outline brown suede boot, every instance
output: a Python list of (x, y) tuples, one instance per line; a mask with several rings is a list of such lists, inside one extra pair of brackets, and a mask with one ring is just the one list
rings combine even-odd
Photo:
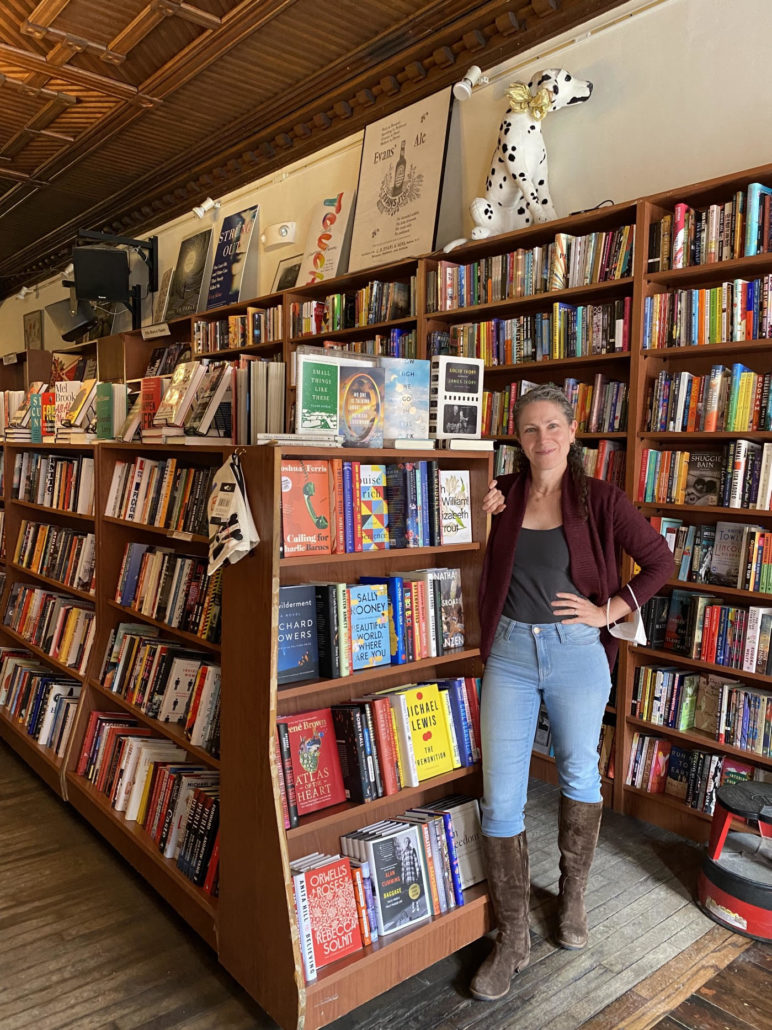
[(471, 993), (477, 1000), (492, 1001), (507, 995), (513, 974), (528, 965), (530, 950), (530, 940), (528, 920), (529, 904), (529, 862), (526, 835), (524, 831), (517, 836), (502, 838), (482, 836), (487, 870), (488, 891), (498, 932), (493, 950), (480, 967), (471, 983)]
[(581, 803), (561, 795), (559, 814), (559, 836), (560, 862), (559, 901), (557, 943), (563, 948), (571, 950), (580, 949), (586, 945), (588, 937), (584, 895), (599, 833), (603, 803)]

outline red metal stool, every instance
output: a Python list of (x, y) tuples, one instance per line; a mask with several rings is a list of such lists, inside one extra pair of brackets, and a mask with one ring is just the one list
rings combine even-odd
[[(772, 784), (748, 781), (718, 787), (708, 849), (698, 879), (698, 902), (703, 911), (716, 922), (743, 935), (764, 941), (772, 941)], [(757, 825), (759, 834), (729, 832), (732, 817)]]

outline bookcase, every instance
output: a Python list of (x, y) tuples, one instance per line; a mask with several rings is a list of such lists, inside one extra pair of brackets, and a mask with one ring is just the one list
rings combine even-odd
[[(342, 702), (367, 691), (443, 675), (477, 676), (481, 673), (476, 597), (487, 527), (479, 506), (493, 472), (491, 452), (436, 450), (409, 455), (470, 471), (474, 542), (462, 545), (332, 555), (281, 557), (280, 468), (282, 457), (392, 462), (405, 456), (392, 451), (276, 446), (238, 448), (260, 541), (253, 553), (222, 573), (223, 629), (219, 644), (160, 622), (114, 600), (126, 545), (138, 542), (204, 557), (206, 537), (105, 514), (115, 463), (169, 456), (198, 469), (220, 467), (231, 446), (170, 446), (109, 443), (79, 446), (6, 442), (3, 449), (7, 584), (1, 599), (5, 611), (16, 583), (38, 585), (90, 603), (91, 597), (14, 561), (23, 519), (95, 533), (95, 638), (86, 667), (78, 673), (2, 624), (3, 644), (23, 644), (45, 666), (80, 681), (82, 689), (68, 750), (62, 757), (49, 753), (0, 705), (0, 733), (42, 778), (83, 815), (216, 950), (223, 964), (283, 1027), (321, 1027), (484, 933), (490, 924), (484, 884), (466, 890), (466, 905), (324, 968), (315, 982), (304, 984), (288, 862), (315, 850), (337, 853), (341, 834), (452, 792), (480, 792), (480, 768), (465, 767), (363, 805), (348, 803), (307, 815), (285, 832), (272, 742), (276, 717)], [(717, 339), (697, 345), (648, 347), (653, 298), (772, 275), (772, 253), (666, 270), (649, 261), (649, 243), (660, 220), (682, 202), (697, 209), (724, 203), (753, 181), (772, 186), (771, 165), (465, 245), (448, 255), (437, 252), (170, 322), (170, 336), (144, 339), (140, 330), (85, 344), (96, 349), (100, 378), (129, 381), (140, 377), (155, 346), (188, 342), (194, 357), (278, 357), (286, 363), (286, 429), (293, 427), (292, 360), (298, 345), (326, 343), (353, 350), (398, 347), (398, 338), (410, 339), (418, 359), (439, 351), (485, 356), (484, 390), (504, 398), (488, 432), (504, 447), (513, 441), (506, 414), (520, 383), (572, 382), (576, 392), (613, 382), (624, 387), (617, 423), (579, 430), (579, 441), (590, 450), (615, 448), (626, 455), (621, 482), (646, 516), (679, 515), (701, 526), (721, 520), (772, 527), (770, 510), (639, 501), (639, 468), (644, 449), (706, 451), (741, 438), (760, 444), (772, 442), (772, 430), (702, 432), (646, 429), (650, 387), (661, 371), (706, 376), (714, 364), (741, 362), (756, 373), (772, 373), (772, 349), (767, 338)], [(315, 580), (341, 581), (449, 564), (461, 568), (466, 620), (464, 649), (403, 666), (385, 666), (347, 677), (277, 685), (279, 587)], [(155, 736), (179, 744), (192, 760), (221, 774), (221, 890), (218, 898), (192, 885), (135, 824), (127, 822), (76, 769), (89, 717), (96, 710), (128, 713)], [(180, 727), (151, 718), (100, 682), (100, 671), (112, 629), (125, 621), (144, 623), (222, 663), (222, 759), (190, 744)], [(772, 692), (772, 678), (654, 649), (622, 646), (616, 676), (616, 700), (606, 718), (616, 722), (615, 777), (602, 779), (605, 804), (697, 840), (707, 839), (710, 817), (667, 795), (647, 793), (624, 783), (634, 733), (647, 733), (772, 769), (772, 759), (723, 744), (695, 730), (677, 731), (630, 715), (636, 669), (655, 662), (701, 672), (720, 673)], [(94, 458), (95, 500), (93, 516), (21, 500), (12, 495), (16, 455), (25, 453)], [(608, 234), (607, 266), (620, 273), (536, 292), (528, 287), (528, 252), (592, 234)], [(730, 603), (772, 605), (772, 594), (674, 579), (663, 590), (707, 591)], [(11, 390), (47, 376), (44, 361), (32, 352), (15, 365), (3, 366), (2, 386)], [(374, 287), (387, 293), (396, 286), (395, 296), (408, 299), (408, 313), (370, 308)], [(532, 774), (556, 783), (556, 767), (550, 756), (533, 753)], [(593, 316), (614, 347), (592, 348)], [(257, 316), (266, 329), (258, 344), (244, 334)], [(614, 265), (614, 246), (630, 248), (630, 264)]]
[[(480, 791), (479, 768), (462, 768), (366, 804), (344, 803), (301, 818), (299, 826), (284, 832), (276, 771), (273, 767), (273, 738), (276, 716), (334, 704), (366, 691), (443, 675), (480, 675), (476, 595), (487, 523), (479, 507), (490, 476), (490, 453), (417, 451), (410, 458), (439, 460), (441, 467), (469, 469), (473, 517), (472, 544), (327, 555), (302, 555), (280, 558), (280, 470), (282, 457), (330, 458), (330, 449), (251, 447), (241, 459), (260, 542), (252, 554), (227, 571), (224, 599), (223, 676), (228, 702), (224, 707), (222, 733), (223, 757), (222, 852), (222, 891), (219, 901), (219, 947), (222, 963), (283, 1026), (320, 1027), (486, 932), (488, 921), (485, 891), (481, 885), (466, 891), (466, 904), (434, 920), (326, 967), (312, 984), (303, 983), (288, 862), (316, 850), (338, 853), (340, 835), (379, 819), (393, 817), (414, 805), (454, 792)], [(466, 630), (463, 649), (405, 665), (387, 665), (336, 679), (320, 679), (277, 686), (277, 611), (279, 587), (311, 579), (356, 581), (358, 577), (447, 564), (461, 568)], [(346, 458), (364, 461), (396, 460), (395, 451), (346, 449)]]
[[(772, 530), (772, 512), (755, 508), (702, 504), (697, 496), (687, 496), (684, 504), (640, 502), (641, 455), (644, 447), (659, 450), (714, 451), (741, 439), (761, 444), (772, 440), (770, 431), (748, 430), (697, 431), (693, 428), (647, 431), (647, 399), (653, 382), (661, 372), (709, 376), (714, 366), (741, 363), (759, 375), (772, 372), (772, 347), (769, 340), (743, 331), (744, 339), (732, 339), (732, 310), (727, 311), (726, 289), (722, 289), (724, 310), (710, 311), (710, 301), (693, 294), (694, 317), (683, 316), (672, 333), (680, 332), (682, 346), (673, 339), (658, 339), (651, 319), (667, 293), (683, 300), (688, 291), (704, 291), (740, 281), (754, 281), (772, 274), (772, 254), (768, 252), (725, 258), (713, 251), (703, 263), (689, 263), (688, 253), (683, 267), (660, 269), (656, 259), (647, 256), (649, 242), (655, 243), (659, 222), (666, 216), (675, 220), (678, 205), (683, 204), (696, 211), (726, 206), (726, 220), (737, 191), (744, 191), (752, 181), (772, 186), (772, 167), (768, 166), (647, 197), (639, 203), (638, 221), (641, 246), (636, 267), (635, 336), (640, 342), (633, 357), (632, 429), (628, 446), (628, 490), (646, 516), (670, 516), (698, 526), (715, 525), (717, 521), (756, 525)], [(636, 647), (623, 653), (624, 702), (618, 787), (622, 789), (620, 808), (629, 814), (666, 827), (700, 842), (708, 839), (711, 816), (664, 794), (651, 794), (623, 783), (634, 732), (666, 738), (675, 744), (741, 760), (768, 772), (772, 771), (772, 759), (722, 743), (705, 732), (693, 729), (682, 732), (630, 716), (631, 687), (636, 668), (641, 665), (668, 664), (684, 670), (717, 674), (772, 693), (771, 677), (660, 650)], [(667, 588), (713, 594), (720, 604), (743, 606), (772, 604), (772, 595), (708, 582), (685, 581), (674, 576)], [(692, 325), (706, 342), (686, 344)], [(729, 225), (723, 234), (724, 243), (729, 244)]]
[[(25, 454), (33, 466), (46, 462), (53, 468), (54, 464), (78, 468), (85, 461), (90, 462), (93, 470), (95, 453), (93, 446), (83, 446), (59, 444), (23, 445), (6, 442), (3, 449), (5, 495), (6, 585), (3, 593), (5, 618), (10, 618), (9, 603), (15, 586), (55, 592), (89, 608), (94, 608), (94, 596), (89, 589), (82, 589), (45, 574), (36, 567), (26, 567), (15, 560), (21, 527), (26, 522), (60, 531), (70, 528), (80, 534), (95, 534), (94, 505), (82, 504), (87, 511), (78, 513), (74, 491), (43, 503), (23, 499), (24, 481), (15, 481), (14, 468)], [(65, 797), (64, 770), (66, 751), (59, 756), (53, 748), (43, 746), (32, 736), (20, 715), (13, 717), (7, 707), (0, 707), (0, 734), (18, 751), (45, 782), (61, 796)], [(10, 643), (23, 647), (44, 666), (82, 685), (85, 680), (84, 666), (78, 668), (61, 660), (13, 626), (3, 623), (2, 632)], [(84, 637), (84, 649), (89, 647), (88, 638)], [(70, 741), (76, 733), (74, 726), (70, 733)]]

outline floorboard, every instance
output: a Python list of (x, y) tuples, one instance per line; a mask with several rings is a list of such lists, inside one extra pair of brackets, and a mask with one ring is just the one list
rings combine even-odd
[[(473, 1001), (467, 990), (470, 977), (491, 946), (487, 939), (477, 941), (333, 1024), (332, 1030), (557, 1030), (638, 1030), (725, 1026), (734, 1030), (772, 1030), (772, 1023), (750, 1020), (744, 985), (769, 999), (772, 968), (769, 953), (709, 921), (691, 901), (701, 850), (668, 832), (613, 813), (605, 813), (587, 898), (591, 943), (583, 952), (565, 952), (552, 942), (558, 877), (557, 788), (533, 781), (527, 815), (533, 887), (531, 902), (532, 957), (504, 1000), (488, 1005)], [(277, 1030), (274, 1022), (223, 972), (212, 952), (72, 809), (58, 799), (4, 744), (0, 743), (0, 941), (0, 1029), (5, 1030)], [(725, 1022), (683, 1023), (698, 1016)]]

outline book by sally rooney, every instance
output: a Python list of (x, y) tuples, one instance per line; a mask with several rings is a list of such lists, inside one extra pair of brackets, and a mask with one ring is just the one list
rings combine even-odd
[(350, 618), (351, 661), (353, 671), (391, 663), (388, 611), (388, 596), (386, 584), (367, 584), (348, 587)]

